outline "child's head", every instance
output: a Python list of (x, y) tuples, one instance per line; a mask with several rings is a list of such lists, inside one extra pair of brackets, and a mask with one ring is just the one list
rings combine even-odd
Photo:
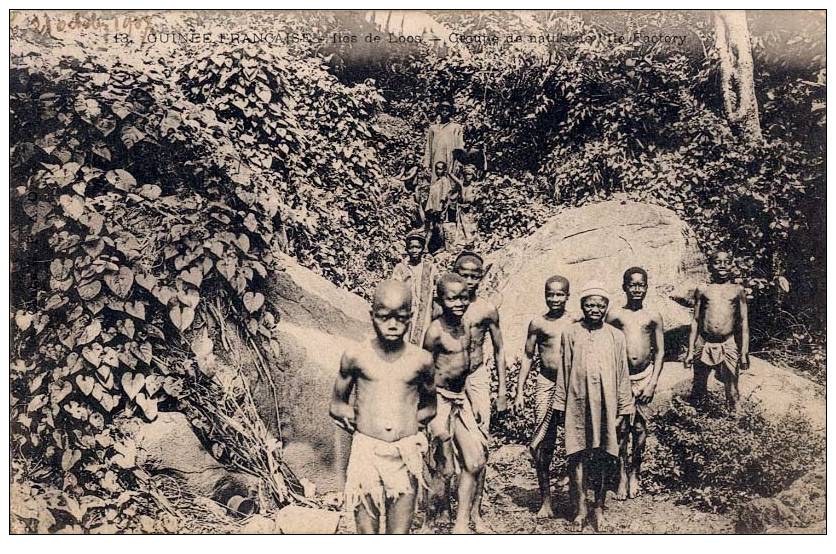
[(423, 232), (420, 230), (413, 230), (408, 233), (405, 238), (407, 255), (410, 261), (414, 264), (418, 263), (420, 261), (424, 251), (425, 245), (425, 238)]
[(438, 281), (436, 289), (437, 299), (445, 315), (457, 318), (461, 318), (464, 314), (469, 304), (469, 296), (466, 280), (459, 275), (451, 272), (442, 274)]
[(624, 272), (623, 277), (623, 283), (622, 287), (626, 294), (628, 299), (637, 302), (642, 302), (646, 295), (648, 287), (648, 278), (647, 273), (642, 267), (631, 267)]
[(713, 279), (716, 282), (722, 283), (727, 281), (732, 277), (732, 273), (735, 267), (733, 258), (727, 251), (718, 251), (710, 256), (709, 268)]
[(569, 282), (565, 277), (558, 275), (553, 275), (546, 280), (545, 285), (545, 301), (550, 312), (558, 312), (563, 311), (569, 298), (570, 290)]
[(452, 102), (444, 101), (439, 104), (437, 110), (438, 115), (442, 122), (446, 122), (450, 120), (453, 116), (454, 112), (454, 108)]
[(454, 262), (453, 268), (454, 272), (463, 278), (467, 284), (468, 292), (472, 295), (474, 295), (484, 275), (484, 261), (478, 254), (467, 251), (462, 251), (458, 256)]
[(602, 322), (606, 314), (609, 303), (609, 293), (602, 285), (596, 282), (590, 282), (585, 285), (580, 297), (581, 308), (583, 312), (585, 321), (589, 323), (596, 324)]
[(412, 309), (411, 302), (411, 291), (403, 282), (394, 280), (387, 280), (380, 283), (376, 289), (372, 303), (371, 316), (374, 329), (377, 336), (382, 343), (392, 344), (401, 343), (410, 323)]
[(447, 166), (446, 162), (442, 161), (437, 161), (434, 168), (436, 177), (443, 177), (447, 172)]

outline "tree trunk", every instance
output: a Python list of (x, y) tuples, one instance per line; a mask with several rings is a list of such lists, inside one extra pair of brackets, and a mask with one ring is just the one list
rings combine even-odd
[(751, 45), (745, 10), (724, 10), (715, 12), (715, 23), (716, 45), (720, 60), (722, 90), (726, 115), (733, 127), (751, 142), (762, 142), (757, 100), (755, 94)]

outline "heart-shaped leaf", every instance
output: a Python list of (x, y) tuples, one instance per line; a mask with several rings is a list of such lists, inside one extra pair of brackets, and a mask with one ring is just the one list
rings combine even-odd
[(163, 383), (163, 378), (158, 375), (151, 375), (146, 377), (145, 382), (145, 388), (146, 392), (149, 397), (153, 397), (158, 390), (162, 387)]
[(155, 287), (152, 293), (159, 302), (164, 305), (168, 304), (172, 298), (176, 297), (177, 292), (174, 288), (167, 286), (162, 286), (160, 287)]
[(125, 312), (130, 315), (136, 318), (144, 321), (146, 316), (145, 309), (145, 302), (139, 300), (132, 302), (125, 302)]
[(122, 334), (133, 340), (135, 332), (135, 327), (132, 319), (127, 319), (125, 320), (121, 320), (117, 322), (116, 327), (117, 331)]
[(242, 233), (236, 238), (235, 243), (244, 253), (248, 253), (250, 246), (250, 242), (249, 238), (246, 234)]
[(134, 277), (133, 271), (129, 267), (122, 266), (117, 273), (113, 273), (105, 275), (104, 279), (109, 288), (119, 297), (125, 298), (133, 285)]
[(127, 348), (123, 348), (118, 352), (119, 359), (122, 364), (132, 369), (135, 369), (137, 360), (136, 359)]
[(189, 328), (194, 319), (195, 313), (193, 308), (188, 306), (175, 305), (171, 309), (169, 313), (172, 323), (182, 332)]
[(84, 200), (81, 196), (75, 195), (68, 195), (64, 194), (59, 197), (59, 203), (63, 209), (65, 215), (73, 219), (78, 220), (82, 215), (84, 211)]
[(156, 419), (158, 414), (158, 400), (155, 398), (149, 398), (143, 393), (138, 393), (135, 399), (136, 404), (141, 408), (144, 414), (149, 421), (152, 421)]
[[(111, 185), (120, 190), (127, 192), (134, 188), (137, 184), (136, 179), (128, 172), (122, 169), (108, 171), (106, 174), (106, 179)], [(124, 136), (124, 130), (123, 132), (123, 138)]]
[(265, 301), (264, 295), (258, 292), (255, 293), (251, 292), (246, 292), (243, 296), (243, 303), (248, 312), (252, 313), (256, 311), (262, 307)]
[(106, 364), (114, 368), (118, 367), (119, 363), (118, 354), (116, 350), (110, 347), (106, 347), (101, 357), (102, 364)]
[(177, 296), (181, 303), (185, 305), (193, 308), (197, 306), (200, 300), (200, 296), (198, 291), (194, 289), (185, 289), (181, 288), (178, 292)]
[(152, 293), (154, 289), (157, 286), (158, 280), (154, 275), (141, 273), (135, 276), (135, 280), (138, 285)]
[(59, 387), (57, 383), (53, 383), (50, 389), (50, 396), (53, 403), (57, 405), (68, 395), (72, 392), (72, 387), (71, 383), (67, 381), (63, 381)]
[(88, 396), (92, 393), (95, 383), (94, 379), (92, 377), (80, 375), (77, 375), (75, 379), (76, 384), (81, 392), (87, 396)]
[(131, 350), (134, 355), (148, 365), (152, 362), (153, 350), (151, 343), (145, 342), (140, 345), (136, 347)]
[(203, 277), (203, 273), (201, 268), (194, 266), (187, 271), (181, 271), (179, 276), (183, 281), (192, 285), (196, 288), (200, 288), (202, 281)]
[(28, 329), (32, 323), (34, 319), (34, 314), (20, 310), (15, 313), (15, 322), (18, 327), (22, 332)]
[(101, 290), (101, 281), (95, 280), (82, 284), (78, 285), (76, 289), (80, 298), (86, 301), (90, 300), (94, 298), (98, 295)]
[(70, 403), (63, 406), (63, 409), (73, 417), (82, 420), (86, 420), (89, 416), (89, 410), (84, 406), (83, 406), (76, 401), (71, 401)]
[(70, 273), (73, 267), (73, 260), (69, 259), (55, 258), (50, 264), (50, 274), (56, 279), (61, 280), (65, 279)]
[(216, 265), (217, 269), (227, 280), (231, 282), (237, 271), (238, 264), (237, 257), (233, 255), (229, 255), (219, 259)]
[(145, 377), (143, 374), (127, 372), (122, 375), (121, 381), (122, 389), (132, 401), (142, 389), (145, 383)]
[(82, 350), (82, 356), (90, 363), (95, 367), (98, 368), (101, 362), (100, 358), (103, 352), (103, 348), (102, 345), (98, 343), (95, 343), (89, 346), (85, 346)]
[[(104, 297), (99, 297), (92, 300), (87, 301), (86, 306), (93, 316), (97, 314), (103, 309), (106, 304), (106, 301)], [(101, 286), (99, 283), (99, 289)]]
[(102, 330), (100, 319), (94, 319), (90, 324), (86, 326), (84, 330), (75, 342), (79, 345), (84, 345), (90, 343), (100, 335)]

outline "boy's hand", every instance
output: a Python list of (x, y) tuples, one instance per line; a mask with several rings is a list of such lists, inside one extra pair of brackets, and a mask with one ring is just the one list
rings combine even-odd
[(515, 399), (512, 410), (515, 416), (519, 416), (522, 414), (524, 407), (524, 395), (518, 395)]
[(337, 425), (345, 430), (350, 433), (353, 433), (356, 429), (356, 424), (353, 417), (345, 416), (336, 419)]
[(507, 393), (508, 392), (500, 390), (497, 397), (496, 402), (496, 406), (497, 412), (505, 412), (508, 410)]
[(645, 404), (649, 404), (653, 399), (655, 395), (655, 391), (657, 386), (657, 382), (649, 382), (645, 387), (638, 397), (639, 402)]
[(694, 356), (693, 352), (689, 351), (688, 352), (683, 362), (684, 367), (686, 368), (690, 368), (693, 364), (693, 360)]
[(741, 371), (746, 371), (748, 370), (750, 366), (750, 362), (748, 353), (745, 353), (740, 355), (739, 366)]

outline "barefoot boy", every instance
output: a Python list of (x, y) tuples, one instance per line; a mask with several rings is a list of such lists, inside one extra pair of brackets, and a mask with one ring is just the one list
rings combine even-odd
[[(471, 339), (471, 349), (470, 354), (473, 366), (472, 374), (467, 378), (467, 391), (473, 405), (477, 420), (485, 435), (489, 435), (490, 416), (491, 412), (490, 391), (491, 378), (484, 360), (483, 345), (487, 334), (491, 336), (498, 381), (498, 390), (496, 406), (498, 412), (507, 412), (507, 396), (506, 363), (502, 336), (499, 324), (499, 315), (496, 307), (490, 302), (477, 296), (477, 290), (485, 273), (484, 260), (477, 254), (467, 251), (462, 251), (454, 262), (454, 271), (465, 280), (470, 302), (465, 317)], [(481, 501), (484, 489), (484, 472), (480, 477), (472, 517), (477, 529), (483, 527), (481, 512)], [(489, 531), (485, 525), (484, 530)]]
[(425, 254), (425, 246), (424, 233), (420, 230), (412, 230), (405, 237), (407, 258), (395, 266), (390, 279), (404, 282), (411, 289), (412, 297), (412, 315), (407, 340), (420, 347), (423, 345), (423, 338), (432, 318), (435, 287), (438, 278), (438, 274), (432, 257)]
[[(427, 441), (420, 429), (436, 415), (436, 402), (432, 357), (425, 351), (403, 340), (411, 318), (411, 292), (402, 282), (385, 281), (378, 286), (373, 300), (371, 314), (375, 337), (357, 346), (348, 348), (343, 354), (330, 408), (330, 414), (340, 427), (353, 434), (351, 452), (346, 473), (345, 508), (354, 512), (358, 533), (408, 533), (412, 521), (418, 485), (423, 483), (423, 455), (427, 449)], [(348, 402), (353, 389), (357, 396), (353, 406)], [(381, 529), (380, 518), (385, 516), (385, 529)]]
[(424, 348), (432, 353), (435, 365), (435, 380), (437, 396), (437, 415), (429, 426), (434, 448), (442, 450), (444, 462), (441, 470), (446, 476), (450, 476), (454, 465), (459, 474), (457, 495), (458, 503), (453, 533), (468, 533), (471, 520), (471, 511), (477, 490), (478, 479), (484, 474), (488, 445), (487, 435), (479, 424), (473, 410), (470, 395), (464, 390), (471, 367), (469, 330), (463, 320), (469, 301), (467, 285), (461, 277), (447, 272), (438, 281), (438, 298), (442, 307), (442, 315), (432, 322), (426, 334)]
[(540, 363), (540, 370), (537, 376), (535, 395), (535, 407), (536, 429), (529, 448), (535, 463), (541, 500), (541, 505), (537, 517), (547, 518), (554, 516), (550, 497), (549, 470), (554, 453), (557, 427), (557, 418), (552, 408), (556, 374), (561, 360), (560, 351), (562, 330), (572, 321), (565, 315), (565, 309), (569, 296), (570, 289), (568, 280), (564, 277), (556, 275), (549, 278), (545, 283), (545, 300), (548, 310), (545, 314), (535, 317), (529, 324), (524, 356), (522, 360), (514, 406), (514, 410), (518, 415), (524, 409), (524, 393), (525, 385), (535, 353), (539, 353)]
[(565, 442), (570, 480), (570, 493), (576, 513), (572, 523), (572, 530), (580, 531), (586, 522), (588, 514), (584, 476), (588, 476), (594, 491), (594, 516), (592, 520), (593, 530), (607, 532), (603, 516), (607, 470), (611, 459), (617, 458), (619, 450), (618, 436), (627, 428), (627, 420), (634, 411), (633, 398), (630, 386), (625, 340), (622, 332), (604, 321), (609, 301), (608, 292), (598, 283), (588, 283), (581, 293), (582, 320), (567, 327), (562, 335), (561, 348), (562, 362), (559, 367), (555, 384), (554, 409), (565, 423)]
[[(646, 271), (639, 267), (631, 267), (624, 272), (622, 287), (628, 299), (623, 307), (610, 310), (607, 316), (607, 321), (623, 332), (625, 336), (628, 366), (635, 408), (629, 431), (622, 436), (619, 459), (620, 475), (616, 497), (621, 500), (638, 496), (640, 488), (640, 470), (647, 434), (648, 407), (654, 396), (659, 377), (662, 371), (664, 355), (664, 327), (662, 317), (658, 311), (645, 308), (643, 304), (648, 288), (648, 279)], [(631, 435), (632, 437), (632, 459), (628, 461), (628, 449)]]
[(707, 381), (710, 373), (714, 369), (716, 378), (724, 384), (727, 405), (732, 412), (736, 411), (739, 396), (738, 385), (739, 371), (749, 369), (749, 332), (747, 299), (743, 287), (730, 281), (734, 267), (732, 257), (726, 252), (717, 252), (711, 257), (710, 268), (712, 283), (695, 289), (694, 311), (685, 366), (694, 368), (694, 377), (691, 400), (695, 403), (702, 401), (707, 393)]

